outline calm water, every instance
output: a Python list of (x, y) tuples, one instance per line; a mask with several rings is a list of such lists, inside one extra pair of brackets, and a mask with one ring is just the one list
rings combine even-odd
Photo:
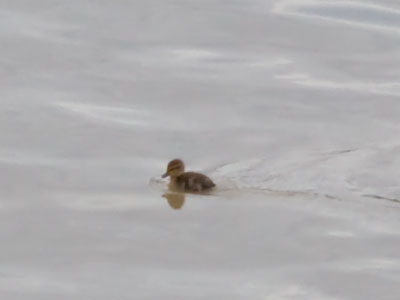
[[(0, 298), (5, 299), (218, 299), (397, 300), (400, 293), (400, 190), (398, 182), (400, 175), (400, 83), (400, 28), (396, 16), (400, 14), (400, 5), (395, 1), (355, 2), (333, 1), (328, 5), (322, 1), (147, 1), (37, 1), (0, 1), (0, 240)], [(188, 169), (204, 172), (215, 180), (219, 188), (209, 196), (170, 194), (160, 177), (169, 160), (177, 157), (184, 159)]]

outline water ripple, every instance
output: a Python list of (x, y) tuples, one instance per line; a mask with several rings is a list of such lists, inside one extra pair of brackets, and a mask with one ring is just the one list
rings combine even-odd
[(321, 18), (339, 23), (361, 27), (368, 29), (373, 29), (394, 31), (400, 34), (400, 10), (385, 6), (369, 3), (365, 3), (350, 1), (329, 1), (319, 2), (311, 0), (301, 1), (286, 0), (278, 2), (273, 9), (273, 12), (277, 14), (317, 18)]

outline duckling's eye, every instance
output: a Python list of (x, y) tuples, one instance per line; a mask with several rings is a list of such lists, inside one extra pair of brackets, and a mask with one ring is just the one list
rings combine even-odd
[(180, 169), (180, 166), (175, 166), (168, 168), (168, 171), (171, 171)]

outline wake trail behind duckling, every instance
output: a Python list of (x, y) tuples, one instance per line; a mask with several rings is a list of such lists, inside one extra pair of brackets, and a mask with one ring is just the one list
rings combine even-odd
[(261, 192), (271, 194), (293, 196), (305, 195), (310, 196), (317, 196), (332, 199), (342, 199), (350, 201), (361, 200), (366, 198), (380, 200), (386, 200), (396, 204), (400, 198), (400, 189), (395, 179), (400, 177), (400, 161), (391, 156), (398, 156), (400, 152), (400, 146), (390, 146), (359, 149), (344, 149), (322, 152), (293, 152), (283, 153), (278, 157), (262, 157), (249, 160), (229, 163), (215, 168), (211, 175), (216, 181), (222, 191), (234, 190), (252, 192)]

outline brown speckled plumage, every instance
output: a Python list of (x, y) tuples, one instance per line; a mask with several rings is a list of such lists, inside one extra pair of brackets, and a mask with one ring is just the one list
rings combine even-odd
[(178, 159), (174, 159), (168, 164), (167, 171), (163, 176), (164, 177), (170, 176), (170, 188), (174, 190), (179, 190), (189, 192), (203, 192), (208, 191), (216, 186), (211, 179), (205, 175), (199, 173), (193, 172), (184, 172), (184, 165), (182, 161)]

